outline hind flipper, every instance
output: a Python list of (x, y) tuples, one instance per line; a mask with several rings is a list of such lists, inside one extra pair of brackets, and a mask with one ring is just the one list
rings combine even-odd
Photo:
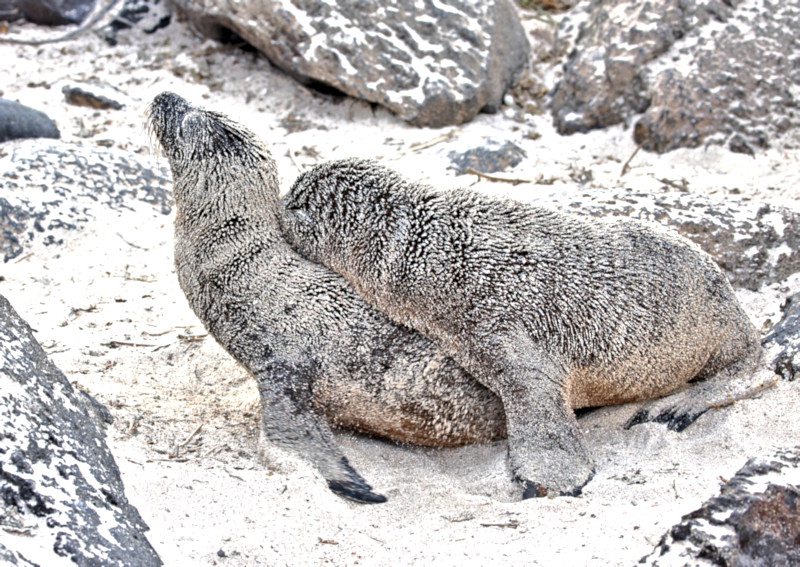
[(262, 415), (262, 433), (265, 441), (298, 454), (315, 466), (325, 479), (332, 492), (358, 502), (371, 503), (386, 502), (386, 497), (372, 492), (371, 486), (354, 470), (336, 444), (327, 421), (314, 410), (307, 371), (294, 365), (274, 361), (254, 371), (261, 397)]
[(707, 367), (706, 377), (701, 373), (701, 381), (688, 384), (687, 388), (671, 395), (646, 402), (624, 425), (625, 430), (645, 422), (664, 423), (668, 429), (679, 432), (684, 430), (709, 410), (724, 407), (736, 400), (752, 396), (753, 389), (763, 389), (764, 380), (753, 374), (761, 357), (761, 348), (755, 337), (739, 359), (717, 370), (719, 365), (712, 359)]

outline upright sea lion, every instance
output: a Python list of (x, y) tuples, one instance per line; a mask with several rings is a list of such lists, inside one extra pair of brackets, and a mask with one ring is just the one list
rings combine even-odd
[(643, 400), (669, 394), (695, 378), (708, 380), (685, 394), (644, 409), (630, 423), (649, 419), (668, 422), (673, 429), (680, 430), (708, 409), (707, 400), (731, 387), (733, 377), (747, 381), (760, 357), (759, 336), (735, 298), (728, 281), (708, 255), (680, 236), (629, 220), (601, 220), (581, 218), (510, 200), (494, 199), (469, 190), (444, 192), (406, 181), (396, 173), (368, 160), (349, 159), (322, 164), (302, 174), (284, 199), (284, 231), (291, 244), (307, 258), (320, 262), (346, 277), (368, 302), (405, 324), (433, 338), (468, 371), (501, 397), (508, 421), (510, 467), (525, 488), (524, 495), (578, 494), (593, 474), (593, 464), (571, 409)]
[(164, 149), (173, 172), (175, 207), (175, 260), (179, 281), (191, 307), (217, 341), (256, 378), (261, 398), (263, 432), (269, 441), (298, 452), (315, 464), (334, 492), (359, 501), (384, 502), (350, 465), (334, 442), (328, 422), (396, 440), (431, 446), (451, 446), (502, 438), (505, 434), (505, 418), (500, 400), (421, 335), (391, 322), (385, 315), (367, 305), (343, 278), (318, 264), (305, 260), (291, 249), (280, 234), (277, 170), (269, 150), (252, 132), (220, 114), (195, 107), (173, 93), (163, 93), (155, 98), (149, 109), (149, 124)]

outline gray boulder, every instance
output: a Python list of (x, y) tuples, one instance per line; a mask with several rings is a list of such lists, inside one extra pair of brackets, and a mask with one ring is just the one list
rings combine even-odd
[(112, 46), (118, 43), (118, 33), (123, 30), (127, 30), (135, 27), (147, 34), (151, 34), (169, 25), (172, 18), (172, 6), (170, 0), (124, 0), (122, 7), (111, 22), (104, 28), (103, 33), (105, 39)]
[(507, 141), (501, 144), (498, 140), (486, 139), (479, 147), (473, 148), (462, 153), (450, 152), (448, 156), (457, 176), (471, 172), (491, 173), (503, 171), (519, 164), (526, 155), (525, 151), (514, 143)]
[(2, 507), (0, 511), (0, 560), (10, 565), (54, 565), (65, 559), (82, 566), (150, 567), (163, 564), (143, 534), (147, 527), (136, 509), (127, 501), (118, 468), (104, 440), (101, 423), (111, 417), (106, 409), (87, 395), (76, 392), (62, 372), (50, 361), (29, 328), (4, 297), (0, 296), (0, 495)]
[(557, 206), (572, 212), (600, 217), (613, 216), (627, 216), (671, 226), (711, 255), (724, 271), (734, 287), (757, 290), (764, 285), (782, 281), (791, 275), (800, 271), (800, 213), (787, 208), (728, 199), (723, 201), (702, 195), (666, 189), (659, 191), (642, 191), (631, 189), (620, 189), (605, 191), (593, 191), (569, 196)]
[(654, 566), (690, 565), (786, 567), (800, 565), (800, 495), (796, 485), (800, 463), (800, 447), (780, 451), (773, 457), (751, 459), (722, 487), (720, 495), (708, 501), (697, 510), (688, 514), (664, 536), (651, 554), (643, 558), (639, 563)]
[(41, 25), (55, 26), (81, 23), (91, 11), (95, 4), (95, 0), (14, 0), (26, 20)]
[(355, 2), (326, 3), (291, 0), (175, 0), (177, 4), (204, 34), (218, 38), (234, 33), (265, 53), (273, 63), (304, 82), (332, 87), (349, 95), (385, 106), (403, 119), (415, 124), (435, 127), (466, 122), (482, 111), (493, 112), (499, 108), (506, 90), (528, 59), (530, 48), (515, 8), (508, 0), (482, 0), (471, 2), (452, 0), (397, 1), (388, 4), (377, 0), (362, 0)]
[(23, 16), (19, 6), (19, 2), (16, 0), (0, 0), (0, 21), (11, 22), (21, 19)]
[(643, 3), (630, 0), (597, 1), (561, 22), (561, 36), (577, 35), (576, 46), (564, 67), (564, 75), (553, 91), (552, 112), (557, 129), (565, 135), (624, 122), (643, 112), (634, 127), (635, 140), (647, 150), (663, 152), (680, 147), (695, 147), (705, 143), (725, 143), (733, 151), (753, 154), (754, 148), (767, 146), (770, 138), (800, 125), (796, 96), (788, 85), (800, 83), (800, 67), (792, 55), (799, 47), (796, 30), (800, 28), (800, 2), (770, 3), (756, 2), (745, 5), (739, 0), (673, 0)]
[(780, 321), (776, 324), (771, 332), (763, 339), (762, 344), (768, 352), (777, 351), (772, 363), (775, 373), (787, 380), (794, 380), (800, 370), (800, 293), (795, 293), (787, 299), (782, 307), (783, 315)]
[(17, 102), (4, 99), (0, 99), (0, 143), (15, 139), (38, 138), (60, 138), (60, 133), (55, 123), (44, 113), (21, 104)]

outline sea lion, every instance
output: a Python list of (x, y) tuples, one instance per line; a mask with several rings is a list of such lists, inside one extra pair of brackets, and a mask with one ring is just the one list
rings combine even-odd
[(439, 447), (494, 440), (505, 436), (505, 418), (500, 400), (444, 354), (429, 339), (391, 322), (388, 317), (367, 305), (342, 277), (292, 251), (279, 232), (278, 170), (269, 150), (252, 132), (221, 114), (192, 106), (176, 94), (162, 92), (149, 107), (149, 124), (168, 157), (174, 181), (175, 215), (175, 262), (179, 283), (195, 313), (218, 342), (256, 378), (261, 398), (263, 436), (276, 445), (296, 451), (315, 464), (333, 492), (362, 502), (382, 502), (386, 498), (373, 492), (363, 478), (350, 466), (333, 439), (328, 422), (402, 442)]
[(523, 485), (525, 497), (549, 494), (577, 495), (593, 475), (593, 465), (572, 409), (636, 401), (669, 394), (693, 379), (708, 379), (702, 387), (642, 410), (630, 424), (648, 419), (667, 422), (678, 431), (708, 409), (706, 399), (729, 388), (733, 377), (747, 381), (760, 357), (759, 335), (734, 297), (730, 284), (709, 256), (680, 236), (635, 221), (581, 218), (506, 199), (496, 199), (468, 190), (439, 192), (428, 186), (409, 182), (391, 170), (367, 160), (349, 159), (319, 165), (300, 175), (284, 199), (283, 231), (292, 246), (307, 258), (322, 263), (346, 277), (366, 300), (399, 322), (432, 337), (469, 372), (501, 397), (508, 420), (510, 468)]

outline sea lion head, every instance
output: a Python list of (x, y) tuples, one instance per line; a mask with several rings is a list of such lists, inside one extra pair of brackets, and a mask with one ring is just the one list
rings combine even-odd
[(268, 151), (253, 133), (221, 114), (194, 106), (178, 95), (170, 92), (163, 92), (155, 97), (148, 110), (148, 127), (160, 143), (169, 160), (174, 176), (178, 178), (201, 162), (209, 166), (219, 165), (219, 171), (223, 171), (235, 162), (242, 162), (246, 166), (251, 166), (262, 160), (271, 160)]
[(355, 255), (359, 256), (374, 248), (369, 240), (375, 235), (367, 228), (381, 224), (378, 218), (384, 213), (379, 202), (390, 198), (392, 184), (397, 180), (387, 174), (387, 170), (371, 160), (351, 158), (321, 164), (299, 176), (282, 201), (283, 211), (281, 219), (284, 236), (293, 248), (309, 259), (320, 262), (330, 261), (346, 248), (353, 250)]

